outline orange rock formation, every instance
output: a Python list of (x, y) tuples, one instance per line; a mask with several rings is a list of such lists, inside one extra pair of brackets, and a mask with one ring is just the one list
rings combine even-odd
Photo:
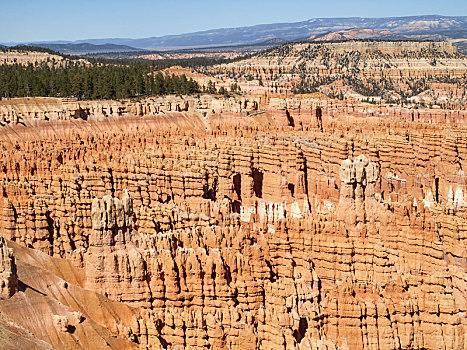
[(12, 250), (7, 247), (4, 237), (0, 235), (0, 298), (7, 299), (14, 295), (18, 288), (18, 284), (16, 266), (15, 261)]
[(344, 42), (325, 42), (321, 43), (311, 42), (289, 43), (261, 52), (251, 57), (233, 62), (204, 68), (204, 70), (219, 79), (227, 81), (227, 86), (231, 83), (239, 81), (242, 91), (260, 95), (283, 95), (293, 89), (303, 89), (309, 91), (317, 91), (343, 99), (372, 100), (377, 102), (382, 100), (403, 103), (413, 103), (417, 105), (438, 105), (455, 109), (465, 109), (467, 104), (466, 81), (467, 58), (457, 52), (455, 46), (447, 42), (364, 41), (346, 41)]
[[(234, 110), (210, 114), (203, 123), (197, 113), (176, 112), (144, 117), (109, 117), (103, 120), (43, 121), (34, 126), (10, 125), (0, 130), (0, 187), (4, 198), (0, 205), (2, 232), (13, 248), (18, 266), (19, 291), (11, 298), (0, 302), (0, 315), (31, 332), (37, 342), (44, 341), (59, 349), (77, 340), (82, 348), (108, 347), (113, 348), (283, 349), (462, 349), (466, 347), (467, 313), (466, 184), (467, 134), (462, 122), (465, 115), (425, 109), (413, 117), (409, 109), (393, 107), (368, 113), (372, 105), (348, 106), (332, 101), (305, 101), (274, 101), (268, 110), (246, 115)], [(37, 323), (37, 313), (48, 315), (43, 323)], [(17, 307), (27, 316), (19, 317)]]
[(142, 116), (162, 114), (173, 112), (188, 112), (198, 114), (204, 118), (207, 114), (226, 112), (237, 112), (249, 113), (254, 112), (258, 109), (259, 99), (246, 96), (229, 97), (204, 95), (199, 97), (188, 96), (178, 97), (174, 96), (156, 97), (139, 100), (131, 100), (115, 101), (111, 100), (95, 101), (78, 101), (74, 99), (44, 98), (16, 98), (0, 100), (0, 127), (7, 124), (28, 123), (39, 120), (100, 119), (111, 116), (137, 115)]

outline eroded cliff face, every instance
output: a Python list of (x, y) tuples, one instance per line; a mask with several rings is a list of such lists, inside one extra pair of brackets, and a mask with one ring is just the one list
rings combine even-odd
[(457, 49), (449, 42), (408, 42), (350, 41), (334, 43), (290, 43), (262, 52), (251, 58), (207, 68), (208, 71), (223, 74), (233, 73), (239, 76), (250, 75), (254, 77), (258, 75), (264, 80), (272, 80), (276, 83), (287, 82), (291, 83), (305, 74), (311, 80), (319, 79), (319, 75), (330, 77), (336, 76), (343, 77), (347, 75), (356, 78), (386, 78), (396, 83), (409, 78), (420, 78), (432, 76), (439, 76), (462, 77), (465, 70), (466, 62), (465, 57), (457, 53)]
[(210, 128), (194, 127), (196, 117), (182, 112), (173, 113), (170, 120), (156, 116), (144, 118), (114, 118), (89, 122), (72, 122), (42, 123), (34, 132), (21, 126), (5, 128), (1, 143), (2, 231), (7, 239), (69, 261), (86, 272), (83, 287), (140, 311), (137, 322), (121, 321), (130, 340), (142, 348), (182, 348), (413, 349), (465, 349), (467, 277), (465, 181), (466, 138), (464, 126), (434, 118), (430, 122), (397, 116), (365, 118), (349, 117), (335, 109), (323, 110), (321, 126), (312, 102), (308, 108), (270, 110), (258, 115), (216, 114), (210, 118)]
[(85, 255), (86, 267), (86, 288), (96, 291), (112, 299), (129, 303), (140, 307), (144, 306), (148, 307), (147, 301), (151, 297), (147, 282), (147, 273), (145, 263), (139, 251), (131, 244), (133, 207), (128, 191), (124, 190), (120, 200), (109, 195), (105, 196), (101, 200), (94, 198), (91, 209), (92, 227), (92, 232), (89, 238), (89, 246)]
[(2, 50), (0, 53), (0, 64), (5, 65), (14, 65), (14, 64), (27, 66), (29, 64), (43, 63), (50, 62), (59, 63), (65, 59), (61, 56), (51, 54), (43, 52), (25, 51), (21, 51), (9, 50), (5, 52)]
[(315, 42), (289, 43), (258, 53), (251, 57), (224, 64), (204, 68), (203, 70), (217, 78), (228, 82), (239, 81), (243, 91), (260, 95), (283, 95), (292, 90), (317, 91), (346, 100), (368, 100), (378, 102), (382, 100), (400, 104), (413, 103), (419, 106), (430, 105), (451, 105), (453, 109), (465, 109), (467, 104), (465, 72), (467, 67), (467, 57), (457, 53), (457, 49), (449, 42), (358, 41), (347, 41), (345, 42)]
[(26, 123), (41, 120), (100, 119), (111, 116), (116, 117), (125, 115), (142, 116), (162, 114), (172, 112), (189, 112), (193, 114), (198, 114), (202, 118), (209, 114), (225, 112), (244, 113), (250, 113), (258, 110), (259, 99), (250, 97), (229, 97), (204, 95), (198, 97), (188, 96), (178, 97), (174, 96), (156, 97), (139, 100), (126, 100), (118, 101), (112, 100), (78, 101), (74, 99), (46, 98), (37, 97), (31, 98), (16, 98), (0, 100), (0, 127), (7, 124)]
[(8, 248), (3, 236), (0, 236), (0, 299), (7, 299), (14, 295), (14, 294), (18, 289), (18, 281), (17, 276), (16, 265), (12, 250)]

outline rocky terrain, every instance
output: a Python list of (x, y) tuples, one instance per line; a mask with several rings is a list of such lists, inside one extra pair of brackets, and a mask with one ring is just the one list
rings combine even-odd
[[(415, 109), (386, 104), (351, 103), (312, 95), (220, 98), (206, 95), (199, 98), (171, 97), (136, 102), (72, 101), (45, 99), (2, 100), (2, 115), (21, 114), (20, 123), (9, 123), (0, 129), (0, 164), (1, 214), (0, 269), (0, 345), (12, 348), (225, 349), (466, 349), (467, 241), (466, 181), (467, 137), (464, 111), (452, 109)], [(90, 109), (86, 119), (75, 111)]]
[[(398, 349), (467, 349), (467, 197), (466, 59), (448, 42), (349, 41), (327, 43), (289, 43), (228, 64), (189, 69), (177, 66), (143, 73), (146, 79), (155, 76), (192, 78), (203, 88), (191, 95), (135, 95), (131, 98), (109, 100), (45, 97), (0, 99), (0, 348), (5, 349)], [(54, 62), (39, 53), (12, 63)], [(355, 29), (341, 35), (372, 35)]]
[[(318, 41), (331, 41), (350, 40), (375, 39), (379, 40), (390, 39), (395, 39), (398, 37), (388, 30), (384, 30), (380, 31), (372, 29), (346, 29), (348, 30), (334, 31), (321, 35), (308, 37), (309, 40)], [(403, 37), (397, 38), (402, 39)]]
[(263, 52), (246, 59), (206, 68), (207, 72), (222, 80), (236, 80), (243, 82), (242, 89), (246, 91), (251, 83), (263, 85), (262, 90), (275, 93), (286, 90), (319, 91), (334, 97), (377, 101), (382, 100), (398, 103), (408, 103), (417, 102), (418, 95), (429, 91), (434, 84), (438, 84), (436, 88), (441, 88), (440, 82), (446, 84), (447, 91), (437, 92), (424, 102), (428, 105), (443, 105), (447, 102), (445, 98), (437, 98), (437, 94), (450, 96), (449, 102), (456, 105), (456, 108), (464, 109), (467, 101), (465, 93), (466, 81), (467, 58), (459, 53), (450, 42), (371, 41), (344, 41), (346, 42), (316, 43), (289, 43)]
[[(24, 124), (39, 120), (100, 119), (112, 116), (115, 117), (128, 115), (139, 116), (155, 115), (173, 112), (188, 112), (198, 114), (204, 120), (210, 114), (224, 112), (252, 113), (258, 110), (259, 99), (252, 97), (231, 97), (204, 95), (200, 96), (170, 96), (118, 101), (114, 100), (79, 101), (75, 99), (45, 98), (16, 98), (0, 100), (0, 126), (19, 123)], [(198, 79), (205, 81), (206, 77), (199, 75)]]
[(64, 59), (62, 56), (48, 53), (46, 52), (24, 51), (11, 49), (7, 50), (0, 50), (0, 65), (11, 65), (15, 64), (22, 65), (34, 64), (39, 63), (50, 62), (54, 61), (59, 62)]

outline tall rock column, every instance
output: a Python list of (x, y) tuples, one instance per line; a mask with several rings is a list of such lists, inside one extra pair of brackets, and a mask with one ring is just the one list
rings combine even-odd
[(379, 177), (378, 165), (372, 162), (362, 154), (353, 160), (347, 159), (342, 162), (339, 172), (341, 183), (340, 196), (336, 214), (339, 221), (343, 221), (348, 225), (355, 225), (362, 223), (374, 222), (377, 202), (375, 196), (375, 187)]
[(146, 265), (140, 252), (130, 241), (132, 232), (132, 200), (128, 192), (124, 189), (121, 200), (108, 195), (101, 199), (93, 198), (91, 211), (92, 221), (92, 232), (89, 239), (89, 247), (85, 257), (86, 263), (86, 287), (115, 300), (132, 303), (136, 307), (148, 307), (150, 303), (150, 293), (146, 273)]
[(120, 200), (109, 195), (103, 197), (102, 199), (94, 198), (92, 202), (91, 212), (92, 226), (92, 232), (89, 238), (89, 245), (97, 247), (109, 245), (113, 246), (117, 244), (125, 244), (130, 238), (129, 234), (131, 230), (133, 213), (132, 200), (127, 190), (123, 190), (122, 199)]
[(14, 295), (18, 288), (18, 283), (15, 259), (13, 255), (13, 250), (7, 247), (5, 238), (2, 236), (0, 236), (0, 299), (7, 299)]
[(377, 164), (370, 161), (365, 170), (366, 174), (365, 202), (366, 221), (371, 223), (376, 220), (376, 215), (378, 211), (377, 205), (378, 203), (375, 196), (375, 192), (376, 184), (379, 179), (379, 168)]
[(356, 221), (355, 198), (355, 168), (354, 163), (349, 159), (347, 159), (342, 162), (339, 172), (341, 182), (340, 195), (339, 202), (337, 208), (337, 219), (344, 222), (349, 225), (355, 225)]
[(354, 159), (355, 177), (356, 181), (355, 190), (355, 201), (356, 219), (357, 223), (364, 222), (366, 221), (365, 198), (365, 191), (367, 182), (366, 175), (366, 168), (369, 164), (369, 160), (364, 155), (360, 155)]

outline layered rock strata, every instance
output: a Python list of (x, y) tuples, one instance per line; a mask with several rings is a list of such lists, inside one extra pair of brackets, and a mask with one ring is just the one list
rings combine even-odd
[(78, 101), (74, 99), (46, 98), (16, 98), (0, 100), (0, 125), (12, 123), (26, 123), (39, 120), (94, 119), (114, 116), (133, 115), (140, 116), (162, 114), (172, 112), (189, 112), (202, 118), (209, 114), (226, 112), (241, 113), (250, 113), (256, 111), (259, 105), (259, 99), (251, 97), (227, 97), (205, 95), (198, 97), (188, 96), (180, 97), (172, 96), (148, 98), (140, 100), (130, 100), (116, 101), (112, 100), (94, 101)]
[[(254, 116), (224, 114), (211, 117), (211, 130), (192, 127), (191, 117), (180, 113), (162, 122), (160, 118), (109, 118), (104, 121), (43, 123), (34, 132), (21, 126), (4, 128), (1, 144), (2, 230), (7, 238), (57, 257), (66, 258), (85, 272), (83, 286), (138, 311), (137, 322), (122, 320), (116, 335), (128, 334), (134, 345), (143, 348), (182, 348), (411, 349), (466, 348), (466, 236), (465, 185), (466, 134), (462, 125), (382, 117), (362, 118), (323, 113), (321, 129), (317, 123), (315, 109), (270, 111)], [(56, 319), (54, 329), (68, 329), (62, 317)], [(78, 320), (60, 309), (74, 327)]]
[(0, 236), (0, 299), (7, 299), (14, 295), (14, 294), (18, 289), (18, 283), (16, 267), (15, 260), (12, 249), (9, 249), (3, 236)]
[(149, 298), (146, 278), (147, 279), (144, 262), (138, 250), (131, 245), (133, 206), (128, 191), (124, 190), (122, 196), (122, 201), (111, 196), (105, 196), (100, 200), (94, 197), (91, 208), (92, 232), (89, 238), (89, 246), (85, 257), (86, 265), (86, 288), (97, 291), (105, 296), (118, 301), (129, 302), (138, 306), (145, 306), (144, 301)]
[(140, 314), (138, 310), (83, 288), (85, 277), (84, 271), (71, 265), (69, 261), (51, 257), (36, 250), (27, 248), (8, 242), (16, 259), (18, 280), (18, 290), (11, 298), (0, 300), (0, 348), (5, 349), (132, 349), (144, 348), (144, 338), (140, 338), (139, 325)]
[(258, 53), (250, 57), (233, 62), (204, 68), (204, 72), (211, 74), (217, 79), (225, 81), (227, 86), (235, 82), (241, 85), (242, 91), (246, 91), (252, 95), (278, 97), (291, 94), (291, 90), (319, 91), (329, 96), (351, 101), (356, 100), (361, 101), (397, 103), (401, 105), (409, 103), (422, 107), (429, 105), (448, 106), (453, 109), (466, 109), (467, 97), (465, 93), (467, 62), (466, 57), (458, 53), (456, 49), (450, 42), (355, 41), (345, 42), (329, 42), (315, 43), (311, 42), (289, 43)]
[(349, 75), (362, 78), (385, 78), (392, 79), (396, 82), (409, 78), (421, 78), (431, 76), (438, 76), (463, 77), (466, 65), (465, 57), (457, 53), (457, 49), (450, 43), (446, 42), (378, 42), (351, 41), (335, 43), (289, 43), (260, 53), (251, 58), (212, 67), (207, 69), (222, 76), (226, 74), (237, 74), (237, 77), (249, 75), (253, 77), (260, 76), (264, 81), (272, 79), (275, 83), (292, 82), (305, 74), (311, 79), (316, 79), (320, 75), (332, 77)]
[(375, 201), (375, 186), (378, 179), (378, 165), (369, 161), (364, 155), (360, 155), (353, 162), (349, 159), (343, 161), (339, 170), (339, 176), (341, 181), (340, 196), (336, 212), (338, 220), (344, 221), (350, 227), (363, 223), (367, 223), (372, 220), (377, 209)]

